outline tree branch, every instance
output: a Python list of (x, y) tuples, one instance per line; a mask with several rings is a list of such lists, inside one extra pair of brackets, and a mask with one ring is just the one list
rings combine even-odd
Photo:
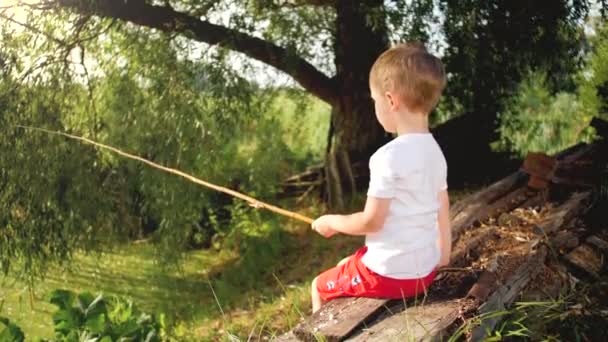
[(161, 31), (179, 33), (192, 39), (212, 45), (219, 45), (244, 54), (274, 67), (290, 75), (307, 90), (329, 104), (335, 103), (337, 96), (333, 80), (325, 75), (304, 59), (294, 55), (289, 51), (272, 43), (229, 28), (201, 20), (185, 13), (175, 11), (173, 8), (150, 5), (141, 0), (47, 0), (61, 7), (68, 8), (80, 14), (114, 18), (131, 22), (135, 24), (161, 30)]
[(285, 5), (290, 6), (296, 6), (294, 7), (310, 5), (313, 6), (332, 6), (336, 4), (336, 0), (280, 0), (276, 1), (279, 6)]

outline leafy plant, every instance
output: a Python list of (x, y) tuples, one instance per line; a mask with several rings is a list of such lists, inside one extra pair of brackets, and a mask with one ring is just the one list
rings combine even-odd
[(546, 84), (546, 75), (540, 72), (531, 73), (520, 85), (516, 95), (507, 101), (506, 110), (499, 115), (500, 125), (498, 131), (500, 135), (500, 139), (491, 146), (497, 150), (514, 152), (522, 157), (531, 151), (540, 151), (551, 154), (561, 150), (581, 140), (590, 140), (591, 132), (587, 129), (590, 117), (582, 114), (582, 106), (575, 94), (562, 92), (552, 95)]
[(24, 335), (22, 331), (19, 327), (12, 323), (6, 318), (0, 316), (0, 341), (7, 342), (20, 342), (24, 341)]
[(80, 341), (84, 340), (104, 342), (117, 341), (140, 341), (153, 342), (163, 340), (165, 329), (164, 318), (163, 314), (157, 318), (149, 314), (139, 311), (131, 301), (115, 297), (106, 298), (102, 295), (94, 296), (87, 292), (77, 294), (71, 291), (58, 289), (52, 292), (50, 302), (59, 308), (53, 316), (53, 321), (55, 325), (55, 339), (49, 341), (63, 342)]

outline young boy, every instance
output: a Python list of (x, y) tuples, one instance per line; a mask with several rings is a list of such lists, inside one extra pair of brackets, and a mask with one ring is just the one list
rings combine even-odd
[(449, 222), (449, 200), (447, 190), (447, 165), (441, 149), (429, 131), (428, 116), (437, 103), (446, 83), (444, 68), (440, 60), (427, 52), (423, 45), (415, 43), (396, 46), (386, 51), (376, 60), (370, 72), (370, 88), (377, 119), (387, 132), (397, 133), (398, 137), (377, 150), (370, 159), (370, 182), (364, 211), (348, 215), (323, 215), (312, 223), (312, 228), (325, 237), (329, 237), (337, 233), (366, 236), (365, 245), (349, 257), (341, 261), (337, 266), (322, 273), (312, 281), (313, 312), (317, 311), (325, 301), (343, 296), (386, 298), (395, 299), (413, 297), (426, 290), (434, 278), (436, 268), (448, 264), (451, 251), (451, 230)]

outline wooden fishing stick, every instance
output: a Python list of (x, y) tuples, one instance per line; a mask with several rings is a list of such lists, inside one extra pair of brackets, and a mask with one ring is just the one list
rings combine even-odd
[(15, 127), (31, 130), (43, 132), (50, 134), (63, 136), (72, 139), (81, 141), (95, 146), (101, 148), (109, 150), (127, 158), (139, 161), (160, 170), (183, 177), (192, 182), (203, 186), (244, 200), (254, 207), (266, 209), (275, 213), (289, 217), (310, 224), (315, 220), (297, 213), (286, 210), (260, 201), (254, 198), (230, 189), (207, 182), (178, 170), (160, 165), (144, 158), (125, 152), (117, 148), (93, 141), (86, 138), (65, 133), (36, 127), (17, 125)]

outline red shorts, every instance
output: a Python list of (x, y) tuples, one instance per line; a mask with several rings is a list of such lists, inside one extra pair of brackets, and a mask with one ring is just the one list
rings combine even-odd
[(383, 276), (376, 273), (366, 267), (361, 261), (362, 256), (366, 253), (367, 247), (364, 246), (358, 250), (343, 264), (330, 269), (320, 274), (317, 278), (317, 289), (321, 297), (325, 300), (329, 300), (338, 297), (366, 297), (377, 298), (398, 299), (414, 297), (419, 294), (425, 292), (435, 277), (435, 270), (425, 277), (417, 279), (396, 279)]

